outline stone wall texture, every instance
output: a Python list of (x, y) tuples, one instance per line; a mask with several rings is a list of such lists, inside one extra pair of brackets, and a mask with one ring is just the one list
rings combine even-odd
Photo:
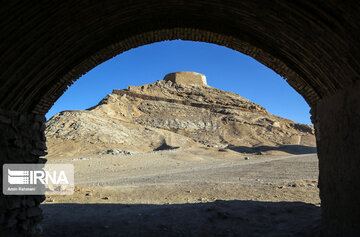
[[(46, 160), (38, 157), (47, 154), (43, 151), (46, 149), (44, 132), (45, 126), (45, 117), (41, 115), (31, 114), (25, 114), (12, 111), (0, 110), (0, 155), (1, 173), (0, 177), (2, 185), (2, 166), (6, 163), (45, 163)], [(42, 211), (38, 206), (45, 198), (45, 196), (39, 195), (3, 195), (1, 189), (0, 200), (0, 236), (40, 236), (41, 232), (41, 227), (39, 224), (42, 218)]]
[(165, 76), (163, 80), (168, 81), (170, 81), (177, 84), (182, 84), (202, 86), (206, 86), (207, 85), (206, 76), (202, 74), (194, 72), (186, 72), (182, 71), (180, 72), (170, 73)]
[(323, 218), (323, 223), (325, 223), (324, 236), (360, 236), (360, 207), (359, 203), (360, 189), (360, 176), (359, 174), (360, 162), (360, 83), (358, 83), (353, 86), (319, 102), (313, 109), (314, 119), (317, 136), (317, 146), (319, 161), (319, 183), (321, 203)]

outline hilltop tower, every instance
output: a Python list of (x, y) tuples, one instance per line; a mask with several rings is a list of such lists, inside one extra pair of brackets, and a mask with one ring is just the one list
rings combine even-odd
[(180, 71), (178, 72), (170, 73), (166, 75), (165, 76), (163, 80), (166, 81), (170, 81), (177, 84), (195, 85), (200, 86), (207, 86), (206, 76), (202, 74), (194, 72), (186, 71)]

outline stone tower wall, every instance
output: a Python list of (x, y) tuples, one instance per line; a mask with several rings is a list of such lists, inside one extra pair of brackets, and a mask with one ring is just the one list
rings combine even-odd
[(165, 81), (172, 81), (173, 83), (180, 84), (194, 85), (203, 86), (207, 86), (206, 76), (202, 74), (194, 72), (186, 72), (180, 71), (182, 72), (176, 72), (167, 74), (164, 78)]

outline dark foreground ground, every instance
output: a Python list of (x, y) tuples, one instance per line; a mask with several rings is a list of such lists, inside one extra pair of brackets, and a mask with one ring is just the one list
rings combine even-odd
[(217, 201), (205, 203), (179, 204), (165, 205), (133, 204), (129, 205), (121, 204), (60, 204), (44, 205), (45, 219), (43, 224), (45, 236), (116, 236), (213, 236), (318, 236), (320, 217), (320, 207), (310, 204), (298, 202), (271, 202), (249, 201)]
[(76, 186), (74, 195), (48, 196), (43, 206), (44, 214), (43, 228), (45, 236), (113, 237), (120, 236), (132, 237), (137, 236), (172, 236), (176, 237), (187, 236), (308, 236), (317, 236), (319, 231), (320, 213), (319, 193), (317, 188), (318, 166), (316, 154), (310, 154), (279, 156), (270, 156), (246, 154), (248, 160), (243, 153), (233, 152), (212, 152), (200, 150), (189, 151), (165, 151), (128, 156), (121, 155), (95, 156), (80, 158), (62, 158), (53, 161), (59, 163), (74, 163)]

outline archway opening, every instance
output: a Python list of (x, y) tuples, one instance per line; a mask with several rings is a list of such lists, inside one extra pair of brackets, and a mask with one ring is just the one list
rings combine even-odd
[[(118, 227), (117, 220), (126, 226), (126, 221), (113, 213), (103, 214), (111, 210), (121, 213), (127, 208), (130, 226), (156, 214), (154, 220), (144, 223), (142, 234), (159, 231), (174, 224), (174, 220), (164, 221), (169, 214), (164, 208), (177, 213), (171, 218), (180, 219), (198, 209), (200, 214), (192, 221), (202, 223), (204, 218), (211, 218), (215, 223), (220, 219), (228, 219), (221, 227), (214, 225), (214, 231), (223, 233), (227, 229), (236, 234), (246, 225), (254, 225), (246, 231), (263, 230), (285, 224), (280, 219), (285, 216), (287, 211), (296, 213), (300, 209), (309, 211), (290, 215), (288, 220), (301, 218), (305, 222), (300, 225), (289, 222), (288, 233), (301, 232), (319, 222), (319, 200), (316, 180), (318, 176), (314, 132), (310, 126), (293, 122), (270, 114), (260, 106), (233, 93), (244, 94), (268, 102), (276, 111), (276, 103), (285, 102), (277, 108), (279, 112), (289, 113), (289, 109), (298, 107), (295, 111), (303, 110), (303, 116), (292, 115), (302, 121), (307, 121), (308, 112), (306, 103), (276, 74), (249, 57), (219, 46), (193, 42), (176, 41), (153, 44), (129, 51), (110, 60), (91, 71), (75, 84), (73, 93), (69, 88), (68, 105), (70, 110), (51, 116), (55, 113), (50, 110), (47, 132), (49, 153), (48, 162), (71, 163), (75, 165), (75, 179), (78, 185), (73, 196), (58, 197), (50, 195), (45, 201), (45, 213), (50, 218), (44, 221), (46, 232), (55, 223), (63, 222), (64, 227), (73, 222), (72, 218), (64, 218), (72, 208), (77, 208), (77, 215), (72, 216), (77, 220), (82, 219), (78, 226), (83, 228), (92, 217), (87, 213), (94, 212), (100, 216), (91, 231), (104, 233), (102, 226), (110, 233), (120, 230), (127, 234), (137, 234), (129, 228)], [(207, 75), (208, 86), (185, 85), (162, 80), (166, 72), (179, 71), (200, 71)], [(239, 218), (239, 209), (251, 217), (237, 225), (232, 222)], [(260, 216), (248, 214), (260, 208), (264, 220), (259, 222), (261, 228), (253, 221)], [(61, 235), (71, 230), (64, 228), (53, 234)], [(275, 217), (278, 222), (270, 225), (266, 222)], [(203, 209), (217, 210), (208, 216)], [(205, 230), (200, 224), (196, 229), (197, 234)], [(74, 105), (74, 100), (84, 101), (78, 105)], [(52, 217), (51, 212), (58, 212), (58, 217)], [(85, 111), (71, 111), (86, 108), (91, 108)], [(98, 92), (100, 99), (92, 99)], [(186, 231), (179, 225), (177, 231)], [(115, 223), (107, 218), (116, 218)], [(117, 90), (128, 85), (127, 89)], [(105, 90), (99, 91), (106, 84)], [(239, 84), (233, 83), (237, 78)], [(82, 104), (91, 100), (90, 104)], [(299, 109), (301, 105), (307, 109)], [(290, 98), (294, 97), (293, 105)], [(55, 104), (60, 108), (64, 105)]]

